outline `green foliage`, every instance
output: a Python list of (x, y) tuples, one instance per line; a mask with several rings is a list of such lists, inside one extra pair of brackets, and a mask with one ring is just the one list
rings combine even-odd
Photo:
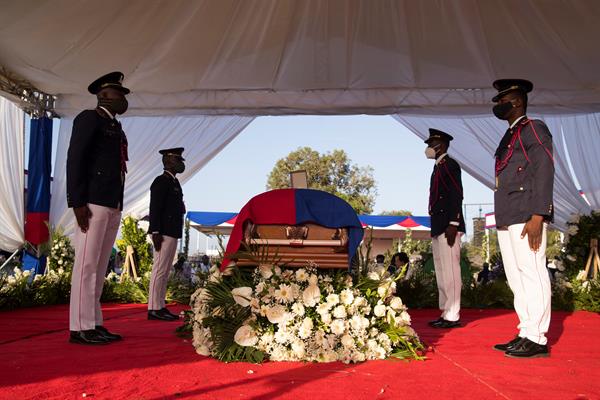
[(187, 260), (189, 255), (189, 250), (190, 230), (190, 220), (186, 218), (185, 220), (184, 231), (184, 240), (183, 255), (185, 258), (185, 260)]
[(589, 215), (575, 216), (574, 219), (568, 222), (568, 231), (569, 237), (564, 241), (566, 242), (561, 256), (565, 270), (565, 274), (570, 278), (575, 277), (579, 271), (585, 269), (586, 262), (590, 252), (590, 240), (593, 238), (600, 238), (600, 211), (594, 211)]
[(413, 263), (414, 272), (410, 279), (397, 281), (397, 286), (396, 293), (409, 308), (437, 308), (438, 304), (438, 293), (434, 274), (430, 272), (425, 272), (422, 261), (418, 261)]
[(463, 282), (461, 293), (461, 306), (467, 308), (513, 308), (513, 295), (505, 280), (497, 280), (491, 281), (486, 284), (480, 285), (473, 279), (471, 282)]
[(59, 227), (54, 229), (50, 229), (50, 238), (48, 244), (48, 249), (47, 268), (51, 270), (58, 270), (60, 267), (67, 271), (71, 271), (73, 267), (75, 254), (74, 249), (69, 238), (65, 235), (62, 228)]
[(383, 211), (378, 215), (385, 216), (411, 216), (413, 215), (411, 211), (407, 210), (391, 210), (387, 211)]
[[(166, 296), (170, 301), (174, 301), (181, 304), (189, 304), (191, 296), (196, 288), (191, 284), (189, 280), (185, 278), (178, 274), (176, 274), (169, 279), (167, 286), (167, 292)], [(147, 289), (144, 293), (148, 293)]]
[(561, 238), (561, 232), (555, 229), (547, 229), (547, 238), (546, 255), (548, 260), (551, 260), (560, 258), (563, 245)]
[(147, 233), (138, 227), (138, 220), (130, 216), (127, 216), (122, 220), (121, 233), (122, 238), (117, 240), (117, 246), (123, 258), (125, 258), (128, 244), (132, 246), (134, 250), (134, 258), (138, 274), (141, 275), (151, 270), (152, 264), (151, 246), (147, 239)]
[(6, 274), (0, 275), (0, 309), (4, 310), (43, 305), (67, 303), (69, 301), (70, 289), (71, 272), (60, 268), (56, 270), (50, 270), (46, 275), (36, 275), (33, 279), (29, 271), (22, 271), (18, 268), (15, 268), (10, 275)]
[(347, 201), (359, 215), (372, 212), (377, 192), (372, 166), (360, 167), (352, 163), (345, 151), (337, 150), (322, 154), (308, 147), (302, 147), (290, 153), (284, 158), (277, 161), (275, 166), (268, 176), (267, 189), (289, 188), (291, 184), (289, 176), (290, 172), (296, 170), (306, 170), (308, 177), (308, 188), (322, 190), (333, 194)]
[(431, 253), (431, 240), (416, 240), (412, 238), (412, 230), (408, 229), (404, 238), (399, 241), (399, 248), (410, 256), (414, 254), (423, 255), (421, 256)]
[(217, 358), (223, 362), (244, 361), (258, 363), (263, 362), (265, 355), (254, 347), (243, 347), (234, 342), (234, 334), (251, 315), (250, 309), (236, 304), (230, 291), (236, 287), (253, 286), (253, 279), (250, 273), (235, 268), (231, 270), (232, 274), (228, 276), (223, 276), (221, 280), (207, 282), (205, 289), (210, 299), (208, 305), (214, 312), (202, 321), (203, 326), (211, 328), (211, 338), (217, 349)]
[(597, 313), (600, 312), (600, 281), (599, 279), (582, 282), (575, 280), (573, 284), (573, 290), (574, 296), (573, 300), (574, 308), (578, 310), (584, 310)]
[[(102, 302), (127, 303), (147, 303), (147, 290), (142, 289), (148, 285), (148, 278), (146, 277), (138, 278), (138, 282), (128, 279), (126, 279), (121, 282), (117, 275), (111, 274), (105, 281), (101, 299)], [(146, 282), (142, 283), (143, 279)]]

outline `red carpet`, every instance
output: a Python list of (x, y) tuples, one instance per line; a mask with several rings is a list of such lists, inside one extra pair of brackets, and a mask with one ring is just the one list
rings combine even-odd
[(173, 331), (177, 324), (146, 320), (145, 305), (105, 305), (106, 327), (125, 336), (124, 342), (102, 347), (77, 346), (67, 343), (68, 306), (55, 306), (0, 313), (0, 399), (83, 399), (112, 399), (407, 399), (600, 399), (600, 315), (586, 312), (554, 312), (549, 337), (553, 355), (546, 359), (522, 360), (510, 359), (491, 349), (491, 345), (511, 338), (515, 332), (516, 316), (508, 310), (464, 310), (462, 314), (466, 327), (447, 332), (428, 328), (425, 322), (438, 316), (436, 310), (415, 310), (411, 312), (415, 329), (432, 348), (427, 355), (429, 360), (408, 362), (389, 360), (363, 363), (358, 365), (329, 364), (271, 363), (256, 365), (241, 363), (225, 364), (196, 354), (190, 343), (174, 336)]

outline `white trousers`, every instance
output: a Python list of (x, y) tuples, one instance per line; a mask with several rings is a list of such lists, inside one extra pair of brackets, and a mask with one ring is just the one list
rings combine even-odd
[(163, 235), (163, 240), (160, 251), (154, 251), (153, 264), (149, 288), (148, 310), (159, 310), (165, 307), (165, 301), (168, 279), (175, 255), (176, 252), (178, 239), (169, 236)]
[(89, 223), (89, 228), (85, 234), (77, 225), (74, 239), (75, 259), (72, 273), (70, 303), (70, 330), (75, 331), (88, 330), (103, 325), (103, 320), (100, 302), (106, 272), (112, 248), (114, 244), (120, 223), (121, 210), (91, 204), (87, 204), (92, 214)]
[(460, 312), (461, 290), (462, 286), (460, 262), (460, 244), (462, 233), (458, 231), (454, 245), (450, 248), (444, 233), (432, 238), (432, 248), (436, 278), (439, 296), (439, 307), (442, 312), (441, 317), (446, 320), (451, 321), (456, 321), (460, 319)]
[(509, 225), (508, 230), (498, 230), (498, 239), (505, 271), (509, 285), (514, 295), (514, 307), (519, 319), (519, 336), (525, 337), (534, 342), (543, 345), (547, 343), (546, 335), (550, 323), (551, 311), (551, 286), (546, 264), (547, 227), (544, 223), (541, 246), (538, 252), (533, 252), (529, 246), (528, 237), (520, 238), (525, 223)]

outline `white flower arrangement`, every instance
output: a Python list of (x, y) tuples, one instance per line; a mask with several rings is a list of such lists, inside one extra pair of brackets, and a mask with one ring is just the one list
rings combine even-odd
[(193, 344), (199, 354), (212, 356), (225, 361), (241, 360), (259, 362), (266, 358), (275, 361), (305, 361), (322, 362), (341, 361), (345, 363), (387, 358), (393, 355), (404, 358), (420, 358), (419, 351), (422, 347), (416, 334), (410, 326), (410, 317), (401, 299), (394, 296), (395, 282), (383, 271), (373, 271), (372, 279), (363, 279), (355, 286), (347, 274), (338, 274), (331, 276), (311, 266), (297, 269), (285, 269), (270, 265), (260, 265), (251, 276), (236, 270), (226, 276), (215, 269), (210, 272), (210, 277), (205, 286), (197, 290), (191, 298), (193, 317)]
[(74, 250), (68, 237), (63, 234), (61, 230), (58, 229), (53, 231), (51, 237), (51, 242), (50, 253), (47, 262), (49, 271), (60, 268), (64, 268), (71, 269), (74, 261)]

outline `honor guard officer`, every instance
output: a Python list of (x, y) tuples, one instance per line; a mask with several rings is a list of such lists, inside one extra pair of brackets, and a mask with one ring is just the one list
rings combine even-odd
[(499, 244), (507, 280), (514, 295), (514, 307), (519, 319), (518, 334), (512, 341), (494, 346), (496, 350), (504, 351), (507, 356), (521, 358), (544, 357), (549, 355), (546, 336), (550, 321), (551, 286), (546, 267), (546, 235), (547, 223), (553, 220), (553, 194), (554, 172), (552, 136), (543, 121), (526, 118), (527, 95), (533, 88), (532, 82), (520, 79), (501, 79), (492, 83), (498, 94), (491, 100), (497, 104), (493, 108), (494, 115), (499, 119), (506, 120), (509, 126), (496, 151), (495, 174), (496, 178), (495, 199), (495, 215)]
[(178, 239), (182, 237), (185, 209), (182, 190), (176, 174), (185, 172), (185, 160), (182, 156), (183, 148), (172, 148), (158, 151), (162, 156), (162, 160), (164, 167), (164, 173), (156, 178), (151, 186), (150, 213), (149, 233), (151, 233), (154, 247), (154, 259), (149, 289), (148, 314), (148, 319), (153, 320), (173, 321), (178, 320), (178, 316), (170, 312), (165, 306), (165, 300), (168, 278), (176, 251)]
[(98, 104), (95, 109), (83, 111), (75, 118), (67, 156), (67, 198), (68, 206), (73, 209), (78, 225), (74, 237), (75, 258), (72, 276), (70, 302), (70, 342), (89, 345), (105, 344), (122, 338), (118, 335), (110, 332), (104, 327), (100, 302), (105, 274), (120, 223), (127, 161), (127, 139), (115, 115), (125, 113), (129, 105), (125, 97), (130, 91), (121, 85), (124, 77), (121, 72), (113, 72), (99, 78), (88, 86), (88, 91), (97, 96)]
[(453, 328), (460, 327), (460, 311), (461, 289), (462, 285), (460, 263), (460, 246), (461, 236), (465, 231), (465, 225), (462, 212), (463, 191), (461, 177), (461, 169), (458, 163), (446, 154), (453, 136), (436, 129), (429, 129), (430, 137), (424, 142), (428, 144), (425, 153), (427, 158), (436, 160), (430, 182), (429, 213), (431, 217), (431, 230), (433, 258), (439, 297), (439, 307), (442, 313), (439, 319), (429, 322), (430, 326), (438, 328)]

